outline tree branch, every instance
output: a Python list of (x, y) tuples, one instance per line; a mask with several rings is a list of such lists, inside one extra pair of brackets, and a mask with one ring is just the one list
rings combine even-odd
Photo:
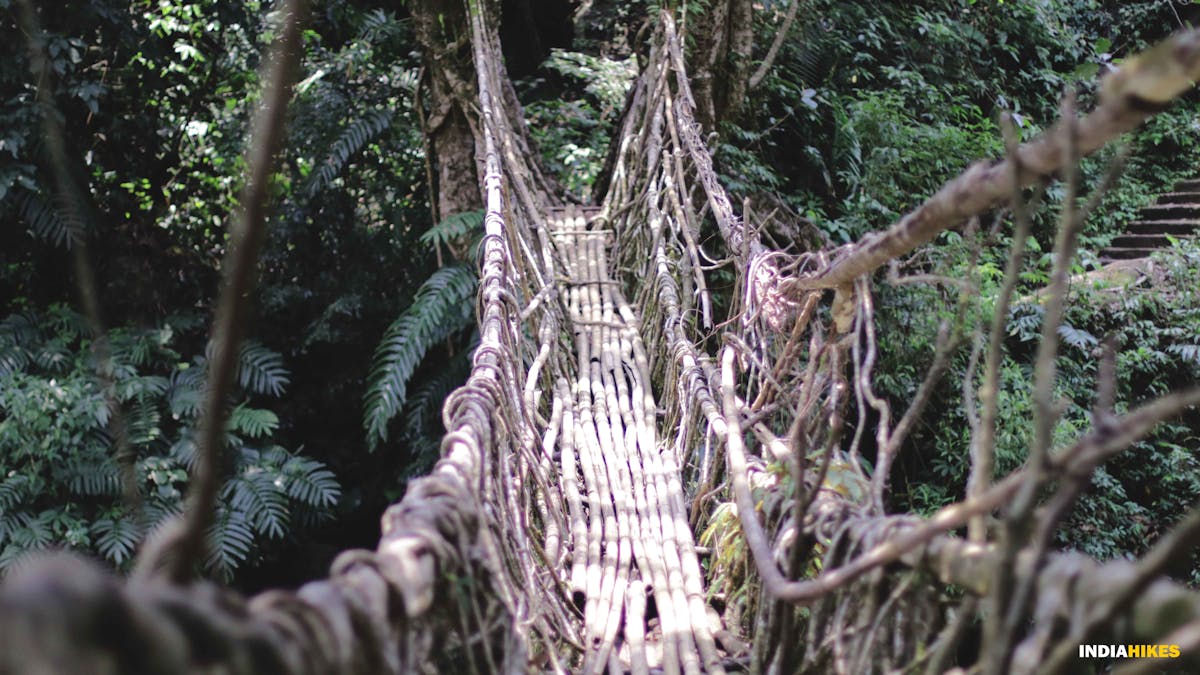
[(183, 524), (175, 550), (168, 562), (167, 575), (180, 584), (191, 578), (193, 563), (202, 558), (206, 548), (206, 533), (213, 520), (220, 479), (219, 475), (228, 410), (226, 399), (235, 378), (247, 307), (254, 288), (258, 255), (265, 237), (266, 209), (278, 154), (282, 145), (285, 119), (301, 54), (301, 26), (307, 13), (306, 0), (281, 0), (282, 11), (280, 32), (263, 67), (262, 78), (267, 85), (254, 117), (247, 156), (247, 181), (240, 199), (240, 210), (230, 227), (231, 240), (223, 262), (224, 278), (212, 330), (213, 355), (208, 368), (208, 379), (197, 440), (198, 458)]
[(772, 66), (784, 41), (788, 35), (796, 17), (798, 8), (801, 0), (792, 0), (788, 8), (786, 16), (764, 58), (758, 68), (751, 77), (749, 81), (748, 90), (753, 91), (760, 85)]

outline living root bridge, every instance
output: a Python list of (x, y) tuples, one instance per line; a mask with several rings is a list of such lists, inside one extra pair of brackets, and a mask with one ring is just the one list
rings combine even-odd
[[(477, 77), (476, 147), (482, 152), (486, 209), (479, 302), (480, 343), (468, 382), (446, 401), (442, 460), (385, 513), (378, 549), (340, 554), (325, 580), (245, 599), (209, 583), (172, 584), (147, 565), (125, 582), (67, 555), (42, 557), (16, 571), (0, 590), (0, 673), (110, 673), (218, 670), (231, 673), (588, 672), (717, 672), (745, 667), (762, 671), (861, 672), (948, 668), (965, 627), (976, 620), (975, 601), (945, 594), (947, 583), (994, 603), (1005, 588), (1037, 590), (1033, 605), (999, 605), (1000, 639), (985, 640), (982, 666), (994, 672), (1057, 672), (1067, 667), (1063, 647), (1110, 633), (1113, 640), (1200, 642), (1200, 596), (1161, 577), (1165, 564), (1200, 533), (1200, 517), (1191, 515), (1139, 562), (1099, 563), (1047, 551), (1021, 532), (1054, 529), (1054, 508), (1005, 518), (1006, 538), (963, 541), (946, 533), (1051, 484), (1080, 486), (1102, 462), (1200, 398), (1196, 391), (1173, 394), (1117, 418), (1099, 409), (1104, 423), (1075, 442), (926, 519), (884, 513), (885, 475), (869, 481), (857, 451), (870, 409), (886, 442), (891, 412), (872, 389), (875, 342), (870, 272), (1017, 192), (1016, 187), (1064, 170), (1175, 97), (1200, 74), (1200, 32), (1188, 32), (1108, 77), (1098, 110), (1081, 120), (1070, 119), (998, 163), (976, 165), (884, 233), (832, 253), (768, 251), (731, 208), (699, 129), (679, 32), (670, 13), (662, 13), (624, 123), (606, 201), (596, 210), (565, 206), (533, 159), (499, 49), (494, 4), (469, 0), (466, 15)], [(745, 576), (735, 583), (718, 555), (702, 566), (693, 534), (723, 498), (736, 502), (734, 566)], [(706, 273), (723, 264), (733, 269), (738, 288), (728, 317), (715, 316)], [(749, 648), (732, 635), (741, 624), (755, 626)], [(846, 415), (860, 415), (855, 438), (843, 439)], [(837, 288), (831, 313), (818, 311), (827, 288)], [(1062, 236), (1057, 259), (1070, 261), (1072, 236)], [(1069, 504), (1073, 493), (1059, 488), (1050, 505)], [(719, 365), (710, 355), (715, 345), (727, 351)]]
[[(703, 578), (687, 516), (679, 468), (674, 454), (659, 442), (649, 365), (635, 314), (608, 273), (607, 250), (614, 236), (611, 230), (588, 226), (581, 212), (570, 207), (555, 214), (550, 229), (565, 263), (569, 318), (575, 329), (577, 379), (571, 385), (559, 380), (554, 404), (561, 434), (552, 422), (548, 435), (558, 436), (562, 483), (572, 519), (571, 589), (584, 606), (584, 633), (590, 651), (582, 672), (619, 672), (648, 673), (651, 667), (671, 672), (724, 672), (713, 635), (721, 622), (706, 602)], [(647, 622), (647, 600), (653, 601), (657, 622)]]

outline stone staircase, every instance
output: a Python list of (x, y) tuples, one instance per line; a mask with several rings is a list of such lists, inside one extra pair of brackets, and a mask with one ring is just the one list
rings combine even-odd
[(1179, 180), (1173, 191), (1159, 195), (1154, 203), (1143, 208), (1137, 220), (1128, 224), (1126, 232), (1114, 238), (1110, 246), (1102, 251), (1100, 258), (1103, 263), (1147, 257), (1156, 250), (1170, 245), (1166, 235), (1177, 237), (1200, 234), (1200, 179)]

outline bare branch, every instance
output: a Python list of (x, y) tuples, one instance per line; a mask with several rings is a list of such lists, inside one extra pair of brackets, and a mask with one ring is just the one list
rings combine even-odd
[(283, 139), (284, 123), (301, 53), (301, 26), (309, 9), (305, 0), (281, 0), (282, 13), (279, 34), (263, 67), (262, 80), (267, 84), (254, 118), (247, 157), (247, 177), (240, 200), (240, 210), (231, 223), (231, 240), (223, 263), (224, 277), (212, 331), (213, 354), (208, 366), (208, 378), (197, 438), (198, 458), (177, 551), (169, 562), (168, 576), (180, 584), (191, 577), (193, 564), (202, 557), (206, 547), (206, 532), (214, 518), (225, 426), (228, 414), (227, 397), (235, 376), (247, 309), (255, 283), (257, 259), (265, 236), (266, 212), (272, 178)]
[[(774, 597), (798, 604), (804, 604), (816, 600), (871, 570), (899, 559), (944, 533), (963, 526), (974, 515), (993, 511), (1008, 503), (1029, 480), (1030, 469), (1015, 472), (975, 498), (942, 508), (930, 518), (898, 531), (887, 540), (839, 568), (825, 571), (815, 579), (803, 581), (788, 581), (775, 566), (765, 532), (754, 514), (754, 503), (746, 476), (746, 463), (735, 393), (734, 350), (727, 348), (723, 353), (721, 383), (725, 407), (727, 456), (733, 490), (747, 542), (764, 585)], [(1200, 388), (1163, 397), (1123, 416), (1111, 429), (1093, 431), (1068, 449), (1050, 459), (1050, 467), (1073, 474), (1089, 475), (1100, 462), (1143, 437), (1157, 424), (1200, 402)]]
[(66, 242), (71, 251), (77, 289), (92, 338), (91, 348), (95, 365), (94, 375), (110, 412), (109, 428), (113, 436), (115, 449), (114, 458), (118, 467), (123, 498), (138, 527), (143, 527), (141, 510), (142, 502), (140, 484), (136, 469), (136, 454), (130, 445), (125, 415), (114, 388), (113, 365), (99, 297), (97, 279), (89, 254), (93, 206), (88, 199), (86, 186), (81, 186), (69, 158), (63, 119), (54, 99), (56, 75), (53, 68), (48, 67), (50, 60), (36, 12), (30, 0), (17, 0), (17, 16), (19, 25), (26, 38), (31, 64), (40, 81), (35, 98), (41, 110), (42, 130), (51, 171), (53, 189), (58, 208), (68, 230)]
[(773, 64), (784, 41), (788, 35), (795, 19), (801, 0), (791, 0), (788, 9), (782, 24), (777, 30), (775, 38), (755, 73), (750, 77), (748, 90), (752, 91), (758, 87), (769, 71)]
[[(1117, 588), (1105, 601), (1091, 608), (1082, 625), (1071, 630), (1039, 671), (1039, 675), (1047, 675), (1064, 670), (1066, 665), (1074, 656), (1078, 645), (1089, 643), (1099, 630), (1110, 624), (1117, 613), (1127, 610), (1130, 604), (1153, 582), (1166, 572), (1169, 565), (1188, 553), (1200, 540), (1200, 507), (1194, 509), (1155, 545), (1137, 564), (1133, 574), (1120, 582)], [(1177, 644), (1182, 641), (1167, 636), (1161, 640), (1161, 644)], [(1197, 626), (1190, 624), (1179, 630), (1196, 632)]]
[[(985, 362), (984, 378), (979, 394), (982, 409), (977, 432), (971, 435), (971, 468), (967, 488), (968, 499), (977, 495), (990, 486), (994, 464), (995, 439), (1000, 381), (1000, 368), (1010, 303), (1022, 266), (1022, 261), (1031, 227), (1031, 206), (1040, 202), (1043, 193), (1040, 189), (1031, 201), (1026, 202), (1018, 189), (1014, 187), (1011, 194), (1011, 210), (1013, 214), (1014, 230), (1001, 288), (996, 301), (989, 333), (989, 344)], [(1004, 133), (1014, 186), (1018, 184), (1021, 171), (1017, 137), (1011, 115), (1006, 113), (1001, 118), (1001, 127)], [(969, 535), (975, 542), (986, 539), (982, 517), (972, 520)]]

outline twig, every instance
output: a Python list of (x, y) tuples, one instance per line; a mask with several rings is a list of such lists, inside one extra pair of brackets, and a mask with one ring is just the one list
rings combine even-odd
[(96, 276), (89, 255), (91, 208), (85, 190), (78, 183), (69, 161), (63, 120), (54, 100), (55, 76), (53, 68), (48, 68), (49, 59), (41, 26), (30, 0), (18, 0), (18, 24), (25, 36), (32, 69), (39, 78), (35, 99), (40, 109), (43, 135), (53, 178), (53, 189), (68, 230), (67, 244), (71, 251), (78, 292), (92, 339), (91, 349), (94, 357), (94, 375), (110, 414), (109, 427), (112, 433), (115, 449), (114, 458), (118, 467), (123, 499), (138, 529), (143, 528), (141, 487), (136, 467), (137, 454), (130, 445), (125, 414), (115, 391), (114, 368), (100, 301)]
[[(965, 321), (970, 300), (978, 294), (978, 283), (970, 276), (959, 283), (960, 294), (952, 324), (944, 322), (940, 325), (936, 340), (934, 360), (905, 413), (880, 445), (877, 457), (873, 488), (878, 506), (882, 509), (883, 501), (888, 484), (891, 464), (932, 396), (934, 389), (949, 368), (950, 361), (962, 341)], [(983, 243), (978, 236), (978, 219), (972, 219), (967, 230), (972, 245), (966, 268), (975, 271)], [(972, 380), (976, 353), (973, 349), (967, 375), (964, 379), (967, 387)], [(969, 421), (974, 424), (973, 402), (968, 397), (964, 397)]]
[[(930, 518), (901, 531), (842, 566), (832, 570), (828, 569), (815, 579), (789, 582), (776, 567), (765, 531), (755, 516), (755, 505), (747, 478), (747, 467), (734, 387), (736, 354), (732, 348), (724, 348), (722, 355), (721, 387), (723, 396), (728, 466), (733, 490), (746, 541), (765, 589), (774, 597), (798, 604), (805, 604), (822, 597), (871, 570), (897, 560), (943, 533), (962, 526), (974, 515), (993, 511), (1010, 501), (1029, 480), (1031, 468), (1016, 472), (975, 498), (942, 508)], [(1158, 423), (1200, 402), (1200, 387), (1165, 396), (1119, 418), (1112, 431), (1094, 432), (1082, 438), (1073, 446), (1050, 460), (1052, 468), (1078, 473), (1090, 473), (1099, 462), (1140, 439)]]
[(941, 675), (946, 672), (955, 655), (955, 651), (975, 617), (978, 601), (972, 597), (966, 597), (958, 607), (956, 616), (945, 628), (932, 647), (933, 651), (930, 660), (925, 669), (926, 675)]
[[(1031, 207), (1039, 203), (1045, 189), (1039, 189), (1028, 203), (1022, 198), (1021, 191), (1014, 186), (1011, 197), (1011, 210), (1013, 214), (1014, 230), (1011, 248), (1007, 260), (1003, 280), (993, 313), (989, 336), (989, 344), (985, 362), (984, 378), (979, 394), (982, 410), (977, 432), (971, 435), (971, 470), (968, 478), (967, 491), (968, 498), (978, 495), (990, 485), (994, 466), (995, 438), (1000, 386), (999, 375), (1011, 299), (1018, 281), (1027, 241), (1031, 228)], [(1001, 127), (1004, 134), (1014, 185), (1018, 185), (1021, 172), (1021, 162), (1018, 152), (1018, 141), (1011, 114), (1006, 113), (1001, 118)], [(986, 537), (983, 518), (976, 518), (969, 524), (969, 536), (974, 541), (983, 541)]]
[(1048, 287), (1049, 297), (1044, 311), (1040, 342), (1035, 359), (1033, 394), (1033, 436), (1027, 460), (1029, 476), (1015, 497), (1006, 519), (1000, 564), (996, 568), (996, 576), (988, 620), (985, 624), (985, 671), (999, 675), (1007, 670), (1013, 642), (1020, 628), (1048, 542), (1040, 537), (1033, 542), (1033, 573), (1017, 579), (1012, 565), (1020, 549), (1027, 544), (1033, 524), (1032, 514), (1038, 492), (1049, 477), (1049, 452), (1054, 428), (1060, 416), (1060, 407), (1054, 399), (1059, 339), (1058, 332), (1065, 314), (1067, 286), (1081, 224), (1076, 211), (1079, 183), (1075, 94), (1070, 89), (1062, 100), (1063, 136), (1062, 150), (1065, 169), (1065, 193), (1053, 255), (1054, 262)]
[[(1091, 608), (1081, 628), (1070, 633), (1053, 652), (1039, 671), (1039, 675), (1061, 672), (1074, 656), (1078, 644), (1086, 644), (1101, 629), (1110, 624), (1114, 615), (1127, 609), (1138, 596), (1164, 573), (1170, 564), (1189, 552), (1200, 540), (1200, 507), (1194, 507), (1188, 515), (1167, 534), (1137, 563), (1132, 575), (1121, 582), (1118, 590), (1109, 596), (1104, 603)], [(1178, 644), (1186, 641), (1179, 636), (1197, 632), (1200, 627), (1194, 622), (1161, 639), (1161, 644)], [(1191, 637), (1192, 646), (1200, 644), (1200, 640)], [(1148, 672), (1133, 668), (1130, 672)]]
[(782, 24), (778, 29), (775, 37), (762, 62), (750, 79), (748, 85), (748, 91), (752, 91), (760, 85), (772, 66), (784, 41), (788, 35), (797, 13), (801, 0), (792, 0), (788, 8), (787, 13)]
[(223, 263), (224, 277), (212, 330), (213, 356), (209, 363), (207, 387), (200, 420), (197, 445), (198, 458), (176, 553), (168, 563), (167, 575), (175, 582), (182, 583), (191, 579), (194, 564), (203, 556), (206, 548), (206, 533), (213, 521), (220, 478), (219, 474), (228, 409), (226, 400), (235, 376), (247, 309), (255, 282), (257, 259), (265, 236), (266, 212), (271, 183), (283, 139), (284, 124), (301, 53), (301, 26), (309, 9), (305, 0), (281, 0), (281, 24), (278, 37), (263, 67), (262, 80), (266, 82), (266, 88), (254, 118), (247, 157), (247, 181), (240, 199), (240, 210), (231, 224), (231, 240)]
[[(1173, 645), (1179, 648), (1180, 653), (1189, 653), (1193, 654), (1200, 649), (1200, 620), (1194, 620), (1161, 638), (1159, 645)], [(1165, 658), (1147, 658), (1129, 661), (1124, 663), (1118, 668), (1112, 671), (1113, 675), (1148, 675), (1152, 673), (1161, 673), (1163, 667), (1169, 667), (1175, 665), (1175, 659)]]

